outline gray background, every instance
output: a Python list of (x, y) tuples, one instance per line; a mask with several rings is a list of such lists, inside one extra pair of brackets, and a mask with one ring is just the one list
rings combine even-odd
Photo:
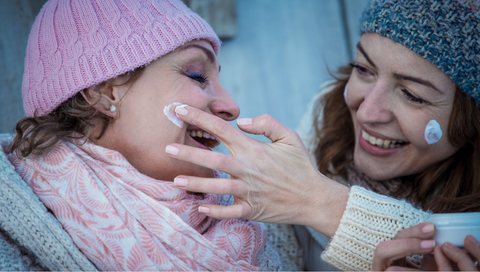
[[(321, 84), (331, 78), (329, 71), (334, 71), (341, 65), (348, 64), (355, 56), (355, 46), (359, 39), (359, 17), (368, 0), (233, 0), (234, 37), (224, 40), (218, 58), (222, 68), (220, 76), (223, 85), (229, 90), (240, 106), (241, 112), (240, 117), (252, 117), (268, 113), (290, 128), (295, 128), (299, 122), (306, 106)], [(36, 15), (45, 1), (41, 0), (0, 0), (0, 132), (12, 132), (15, 124), (24, 115), (21, 96), (21, 84), (25, 51), (29, 31)], [(214, 0), (188, 0), (189, 2), (198, 1), (216, 1)], [(209, 10), (210, 13), (221, 12)]]

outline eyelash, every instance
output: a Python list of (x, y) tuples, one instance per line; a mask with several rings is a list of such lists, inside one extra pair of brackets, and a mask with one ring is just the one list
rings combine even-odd
[(200, 83), (200, 84), (204, 84), (208, 81), (208, 77), (202, 74), (198, 73), (193, 73), (191, 74), (187, 74), (188, 77)]
[(428, 102), (419, 97), (417, 97), (413, 95), (406, 89), (401, 89), (402, 93), (404, 94), (407, 99), (415, 103), (424, 104), (425, 104), (427, 103)]
[(363, 75), (372, 74), (370, 70), (364, 67), (354, 63), (350, 63), (350, 66), (354, 68), (360, 75)]

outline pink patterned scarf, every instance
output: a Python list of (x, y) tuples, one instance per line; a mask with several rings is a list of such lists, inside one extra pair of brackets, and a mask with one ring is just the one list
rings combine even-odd
[(10, 154), (9, 159), (19, 174), (29, 185), (46, 207), (52, 211), (81, 251), (101, 270), (222, 270), (258, 270), (257, 255), (265, 246), (267, 237), (265, 228), (261, 224), (244, 220), (215, 220), (200, 214), (196, 209), (203, 203), (220, 203), (222, 197), (210, 194), (191, 194), (173, 187), (173, 182), (155, 180), (140, 173), (119, 153), (88, 142), (83, 145), (77, 145), (69, 141), (64, 141), (59, 143), (55, 149), (43, 156), (31, 156), (22, 160)]

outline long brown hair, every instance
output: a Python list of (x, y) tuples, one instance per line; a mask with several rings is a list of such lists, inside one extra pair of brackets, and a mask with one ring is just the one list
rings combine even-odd
[[(420, 174), (404, 177), (400, 177), (401, 185), (398, 190), (392, 192), (392, 196), (399, 198), (405, 198), (420, 208), (437, 213), (462, 212), (480, 211), (480, 110), (473, 99), (468, 98), (466, 94), (457, 87), (451, 116), (449, 122), (447, 136), (451, 144), (459, 149), (455, 154), (448, 158), (431, 166)], [(315, 127), (316, 146), (314, 153), (319, 171), (331, 177), (338, 176), (348, 180), (347, 168), (353, 161), (353, 154), (355, 139), (353, 124), (349, 110), (344, 100), (343, 91), (352, 71), (350, 65), (340, 68), (333, 84), (333, 89), (319, 100), (315, 106), (314, 121), (319, 119), (323, 112), (323, 121), (320, 125), (317, 121), (313, 122)]]
[[(26, 157), (31, 154), (38, 155), (42, 155), (47, 153), (54, 148), (57, 143), (64, 138), (81, 139), (87, 139), (91, 136), (92, 130), (96, 125), (101, 126), (101, 130), (96, 139), (100, 139), (103, 135), (112, 120), (107, 116), (99, 112), (89, 103), (84, 98), (80, 92), (75, 95), (64, 102), (52, 112), (43, 116), (37, 116), (35, 112), (34, 117), (26, 117), (17, 122), (15, 129), (16, 133), (15, 138), (9, 146), (4, 147), (7, 153), (15, 152), (16, 156), (21, 157)], [(132, 83), (140, 77), (144, 70), (144, 65), (117, 77), (125, 77), (127, 80), (120, 85)], [(98, 91), (98, 89), (106, 85), (112, 86), (108, 80), (93, 87), (93, 91)]]

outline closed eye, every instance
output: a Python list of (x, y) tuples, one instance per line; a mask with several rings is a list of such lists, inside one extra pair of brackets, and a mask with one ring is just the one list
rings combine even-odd
[(192, 74), (187, 74), (188, 77), (202, 84), (206, 83), (208, 81), (208, 77), (202, 74), (198, 73), (190, 73)]

